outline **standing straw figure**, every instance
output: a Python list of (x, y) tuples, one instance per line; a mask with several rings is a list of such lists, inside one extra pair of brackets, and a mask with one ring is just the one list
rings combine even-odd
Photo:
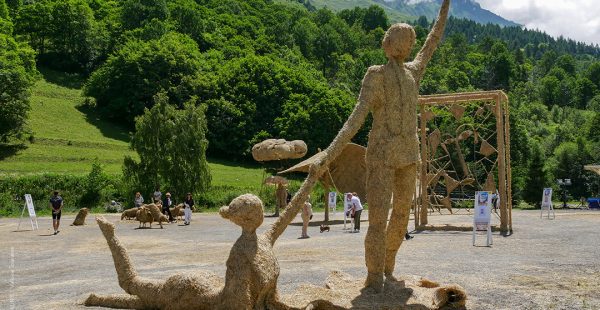
[[(308, 178), (318, 177), (337, 156), (361, 127), (370, 111), (372, 113), (373, 121), (366, 152), (367, 178), (366, 185), (369, 210), (369, 226), (365, 241), (365, 252), (368, 274), (365, 285), (378, 292), (383, 289), (384, 277), (394, 281), (393, 273), (396, 255), (407, 229), (411, 203), (415, 189), (417, 166), (420, 160), (417, 133), (417, 109), (419, 84), (424, 74), (426, 66), (430, 60), (442, 36), (448, 13), (450, 0), (444, 0), (441, 7), (438, 18), (424, 45), (412, 62), (405, 62), (415, 43), (416, 37), (414, 29), (409, 24), (395, 24), (390, 27), (383, 38), (382, 46), (388, 59), (388, 64), (370, 67), (364, 77), (357, 104), (345, 124), (331, 144), (323, 153), (320, 159), (313, 164), (316, 173)], [(393, 209), (390, 220), (386, 227), (387, 214), (393, 197), (392, 205)]]

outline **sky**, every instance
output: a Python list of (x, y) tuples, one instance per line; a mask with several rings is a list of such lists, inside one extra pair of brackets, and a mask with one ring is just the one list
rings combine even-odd
[(561, 35), (567, 38), (588, 43), (600, 44), (600, 1), (596, 0), (476, 0), (482, 7), (495, 13), (507, 19), (523, 25), (529, 29), (537, 29), (545, 32), (552, 36), (557, 37)]

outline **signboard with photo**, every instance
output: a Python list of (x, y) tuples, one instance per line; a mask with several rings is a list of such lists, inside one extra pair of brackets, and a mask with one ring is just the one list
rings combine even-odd
[(551, 188), (544, 188), (543, 191), (542, 201), (541, 205), (541, 209), (540, 218), (544, 217), (543, 216), (544, 210), (548, 211), (547, 212), (547, 218), (551, 220), (551, 212), (552, 214), (552, 218), (556, 217), (555, 216), (552, 201), (552, 197), (553, 189)]
[(475, 245), (475, 242), (477, 231), (485, 231), (487, 236), (486, 245), (489, 246), (492, 244), (491, 223), (491, 212), (492, 196), (491, 192), (485, 191), (477, 191), (475, 197), (474, 213), (473, 232), (473, 245)]

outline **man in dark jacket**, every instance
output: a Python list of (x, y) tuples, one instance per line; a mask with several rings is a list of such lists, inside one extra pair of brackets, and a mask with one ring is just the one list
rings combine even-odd
[(171, 195), (168, 191), (165, 196), (167, 197), (162, 201), (162, 213), (169, 216), (169, 222), (173, 222), (175, 220), (174, 219), (169, 208), (175, 205), (174, 201), (171, 199)]

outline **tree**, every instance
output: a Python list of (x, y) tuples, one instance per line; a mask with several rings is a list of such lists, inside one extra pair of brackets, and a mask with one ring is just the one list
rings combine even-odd
[(167, 3), (165, 0), (128, 0), (123, 2), (121, 18), (123, 27), (129, 30), (141, 27), (146, 23), (155, 18), (161, 20), (166, 20), (169, 14)]
[(539, 205), (540, 203), (542, 192), (544, 187), (548, 186), (548, 176), (544, 168), (545, 159), (544, 158), (541, 149), (539, 145), (534, 145), (532, 148), (532, 156), (529, 165), (525, 186), (523, 193), (523, 199), (527, 202), (531, 204)]
[(372, 5), (366, 9), (364, 16), (362, 27), (365, 31), (369, 31), (378, 28), (386, 29), (390, 26), (385, 11), (380, 6), (376, 5)]
[(142, 114), (145, 108), (154, 105), (153, 96), (161, 91), (165, 91), (171, 103), (182, 108), (184, 102), (188, 101), (195, 92), (203, 79), (199, 74), (201, 67), (201, 56), (196, 43), (188, 36), (176, 33), (168, 33), (160, 38), (145, 42), (134, 39), (128, 41), (108, 59), (106, 63), (93, 73), (84, 88), (84, 93), (88, 96), (95, 98), (97, 107), (109, 118), (131, 124), (135, 116)]
[(206, 150), (209, 144), (206, 138), (207, 126), (203, 106), (197, 106), (191, 101), (185, 104), (181, 110), (176, 109), (169, 101), (165, 93), (161, 92), (155, 96), (155, 105), (150, 109), (145, 109), (144, 114), (136, 118), (136, 130), (131, 141), (131, 146), (138, 154), (140, 158), (139, 162), (129, 157), (125, 158), (123, 172), (124, 177), (132, 192), (138, 191), (151, 192), (157, 184), (170, 191), (176, 197), (182, 197), (187, 192), (202, 193), (208, 190), (211, 181), (211, 177), (206, 157)]
[(17, 138), (21, 137), (25, 130), (27, 114), (30, 108), (29, 103), (29, 91), (33, 83), (37, 73), (35, 66), (35, 55), (33, 50), (26, 45), (17, 43), (12, 36), (10, 29), (12, 29), (12, 23), (0, 18), (0, 25), (7, 24), (6, 31), (0, 31), (0, 143), (6, 143), (12, 138)]

